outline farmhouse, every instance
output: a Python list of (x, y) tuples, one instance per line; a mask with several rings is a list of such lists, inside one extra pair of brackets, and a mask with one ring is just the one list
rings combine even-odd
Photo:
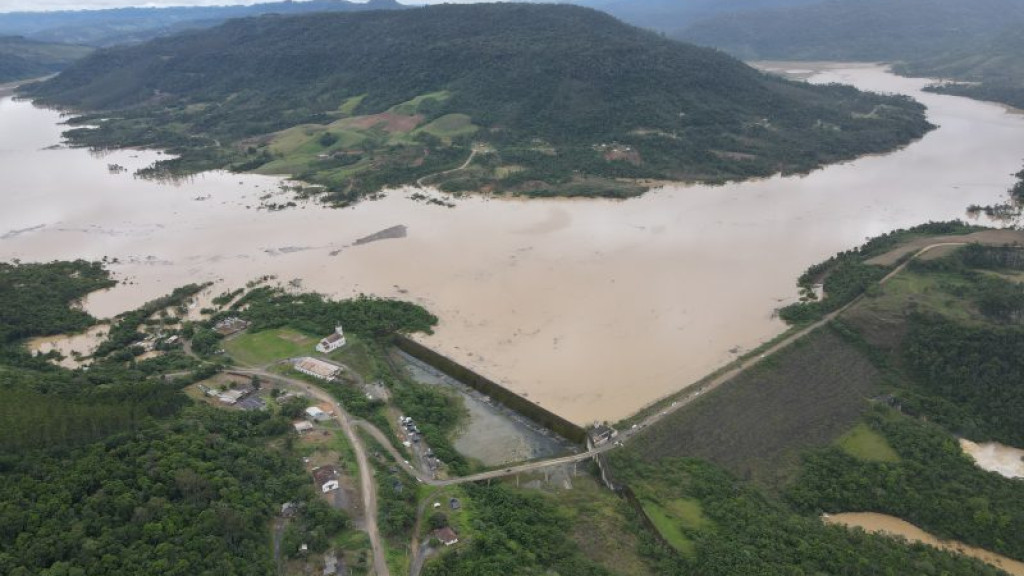
[(304, 357), (296, 360), (293, 366), (297, 371), (323, 380), (330, 381), (336, 377), (341, 370), (339, 366), (310, 357)]
[(312, 406), (305, 409), (306, 414), (308, 419), (317, 422), (325, 421), (330, 419), (330, 415), (319, 407), (315, 406)]
[(446, 546), (451, 546), (459, 542), (458, 537), (454, 530), (450, 527), (445, 527), (434, 531), (433, 535)]
[(293, 422), (293, 426), (296, 432), (300, 434), (313, 430), (315, 428), (311, 422), (303, 420)]
[(336, 327), (335, 332), (323, 339), (317, 344), (316, 349), (319, 352), (326, 354), (331, 352), (345, 345), (346, 341), (342, 327), (340, 324)]
[(336, 467), (329, 465), (315, 468), (312, 472), (316, 484), (324, 494), (339, 488), (339, 473)]

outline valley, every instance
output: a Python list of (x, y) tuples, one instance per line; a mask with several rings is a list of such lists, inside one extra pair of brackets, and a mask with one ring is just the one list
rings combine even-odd
[(118, 9), (55, 10), (58, 0), (33, 0), (27, 13), (0, 8), (0, 454), (0, 574), (15, 576), (227, 575), (300, 576), (799, 576), (1014, 576), (1024, 573), (1024, 120), (1020, 108), (1020, 0), (857, 0), (596, 0), (404, 5), (393, 1), (302, 0), (267, 4), (131, 6), (134, 0), (102, 0)]

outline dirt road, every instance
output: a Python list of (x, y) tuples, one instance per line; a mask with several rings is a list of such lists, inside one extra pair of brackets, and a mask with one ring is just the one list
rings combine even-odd
[(471, 154), (463, 164), (457, 168), (435, 173), (419, 178), (416, 182), (416, 186), (421, 188), (425, 186), (424, 182), (429, 179), (445, 175), (464, 170), (469, 166), (480, 150), (475, 146), (471, 149)]
[(377, 523), (377, 507), (376, 485), (363, 443), (355, 432), (351, 417), (328, 392), (312, 384), (278, 374), (271, 373), (261, 369), (241, 369), (233, 372), (250, 375), (256, 375), (271, 381), (287, 382), (293, 388), (306, 392), (320, 401), (328, 403), (334, 412), (336, 418), (353, 449), (359, 470), (361, 490), (365, 512), (365, 527), (370, 540), (374, 558), (374, 571), (376, 576), (390, 576), (385, 554)]

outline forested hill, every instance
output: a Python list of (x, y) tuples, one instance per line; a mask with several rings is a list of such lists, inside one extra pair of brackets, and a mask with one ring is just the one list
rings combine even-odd
[(991, 36), (1024, 22), (1024, 3), (1012, 0), (901, 0), (897, 2), (886, 0), (830, 0), (808, 6), (768, 9), (720, 16), (694, 23), (679, 36), (699, 44), (718, 47), (743, 58), (816, 59), (878, 61), (911, 60), (930, 57), (958, 48), (968, 48), (983, 43)]
[(936, 91), (1001, 102), (1024, 110), (1024, 38), (1018, 25), (976, 47), (954, 50), (910, 62), (899, 68), (900, 72), (917, 76), (957, 79), (965, 82), (945, 85), (935, 88)]
[[(341, 194), (402, 182), (463, 163), (469, 138), (490, 144), (489, 166), (505, 165), (508, 170), (478, 174), (480, 182), (500, 188), (537, 187), (587, 176), (716, 180), (813, 169), (821, 164), (899, 147), (929, 130), (921, 107), (905, 98), (865, 94), (849, 88), (812, 86), (767, 76), (722, 53), (665, 39), (593, 10), (565, 5), (494, 4), (436, 6), (411, 10), (262, 18), (232, 21), (212, 30), (189, 32), (140, 45), (102, 50), (28, 93), (46, 102), (89, 110), (129, 109), (96, 130), (78, 134), (81, 143), (109, 145), (177, 146), (187, 161), (198, 147), (209, 160), (217, 143), (245, 142), (245, 159), (232, 149), (215, 152), (250, 169), (278, 160), (283, 170), (301, 173)], [(299, 125), (307, 126), (308, 146), (288, 146), (299, 138), (251, 140)], [(403, 159), (390, 164), (378, 152), (385, 149)], [(375, 167), (372, 176), (358, 174), (369, 163)], [(305, 162), (326, 156), (337, 163)], [(366, 130), (379, 123), (379, 134)]]
[(90, 53), (92, 49), (88, 47), (32, 41), (19, 36), (7, 37), (0, 36), (0, 83), (47, 75), (58, 71), (74, 61)]
[(206, 6), (136, 7), (106, 9), (0, 13), (0, 35), (21, 35), (38, 41), (81, 44), (103, 46), (142, 41), (187, 29), (211, 27), (232, 18), (249, 17), (264, 14), (296, 14), (316, 12), (379, 10), (404, 8), (394, 0), (371, 0), (361, 3), (344, 0), (286, 0), (246, 5)]

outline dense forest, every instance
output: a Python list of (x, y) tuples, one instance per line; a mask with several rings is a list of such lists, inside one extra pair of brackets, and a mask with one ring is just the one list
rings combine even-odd
[[(0, 264), (0, 573), (15, 576), (125, 575), (178, 574), (183, 575), (276, 574), (266, 529), (284, 501), (296, 502), (299, 512), (286, 531), (285, 538), (308, 543), (312, 552), (324, 552), (330, 540), (349, 527), (346, 516), (319, 503), (292, 443), (285, 439), (292, 427), (284, 413), (227, 411), (191, 402), (182, 391), (186, 385), (216, 373), (216, 365), (204, 365), (171, 349), (158, 358), (140, 360), (136, 344), (149, 323), (162, 323), (165, 309), (179, 307), (202, 286), (187, 286), (117, 317), (87, 369), (68, 370), (52, 364), (49, 357), (31, 355), (23, 345), (25, 338), (84, 330), (96, 321), (75, 304), (88, 293), (114, 284), (100, 263), (78, 262)], [(348, 318), (364, 317), (363, 330), (373, 334), (391, 321), (375, 304), (363, 302)], [(204, 329), (187, 325), (182, 332)]]
[(711, 576), (735, 576), (757, 574), (826, 574), (864, 575), (893, 574), (994, 575), (1000, 572), (975, 560), (947, 554), (923, 545), (908, 546), (895, 540), (823, 524), (817, 517), (799, 514), (784, 502), (708, 463), (693, 459), (667, 458), (654, 462), (645, 462), (625, 452), (615, 452), (611, 460), (618, 480), (631, 486), (641, 500), (662, 510), (677, 532), (674, 539), (684, 553), (649, 538), (644, 552), (659, 566), (658, 574), (699, 574)]
[(835, 447), (814, 451), (806, 456), (801, 475), (787, 491), (787, 497), (798, 509), (812, 513), (869, 510), (889, 514), (923, 527), (943, 538), (951, 538), (1018, 559), (1024, 558), (1024, 488), (1019, 481), (983, 471), (967, 456), (962, 453), (954, 437), (934, 424), (879, 410), (868, 415), (870, 427), (880, 433), (900, 457), (897, 461), (868, 461), (854, 457)]
[(92, 48), (64, 43), (35, 41), (18, 36), (0, 36), (0, 83), (45, 76), (59, 71), (74, 61), (83, 57), (92, 52)]
[(543, 575), (552, 573), (579, 576), (606, 576), (611, 573), (582, 555), (578, 546), (568, 537), (572, 522), (540, 495), (514, 491), (502, 485), (489, 486), (472, 484), (465, 487), (477, 510), (474, 519), (476, 534), (471, 542), (427, 565), (424, 574), (431, 576), (471, 576), (497, 574)]
[[(82, 145), (164, 147), (183, 157), (168, 169), (191, 170), (228, 166), (241, 170), (281, 170), (324, 185), (336, 200), (344, 200), (457, 166), (468, 156), (470, 141), (488, 144), (469, 181), (451, 183), (454, 188), (548, 192), (593, 186), (598, 194), (612, 194), (617, 179), (653, 178), (710, 181), (811, 170), (823, 164), (903, 145), (930, 130), (921, 106), (904, 97), (869, 94), (844, 86), (811, 86), (763, 74), (722, 53), (677, 42), (628, 26), (600, 12), (572, 6), (497, 4), (309, 16), (254, 18), (229, 22), (215, 29), (181, 34), (140, 45), (101, 50), (50, 81), (28, 87), (26, 94), (46, 103), (102, 112), (79, 117), (78, 123), (100, 124), (97, 130), (72, 130), (68, 136)], [(305, 132), (281, 131), (300, 126)]]
[(253, 331), (288, 326), (310, 334), (329, 334), (340, 322), (346, 331), (371, 339), (388, 337), (395, 332), (409, 333), (418, 332), (430, 333), (439, 319), (420, 306), (408, 302), (365, 296), (336, 302), (318, 294), (295, 294), (275, 287), (259, 287), (251, 290), (232, 304), (231, 308), (236, 311), (243, 310), (243, 316), (252, 322)]

